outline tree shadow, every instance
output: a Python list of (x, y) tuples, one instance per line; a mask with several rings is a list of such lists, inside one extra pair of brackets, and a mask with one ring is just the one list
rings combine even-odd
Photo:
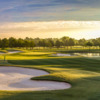
[(77, 57), (78, 58), (73, 57), (75, 58), (50, 58), (46, 59), (48, 58), (44, 59), (40, 59), (26, 60), (8, 60), (9, 63), (16, 65), (30, 65), (28, 66), (32, 65), (35, 66), (33, 65), (37, 66), (41, 66), (39, 65), (43, 66), (47, 66), (48, 68), (48, 66), (52, 68), (74, 68), (84, 70), (88, 71), (86, 70), (91, 71), (100, 72), (100, 66), (99, 68), (100, 64), (100, 61), (98, 60), (93, 59), (83, 58), (79, 57), (81, 58)]

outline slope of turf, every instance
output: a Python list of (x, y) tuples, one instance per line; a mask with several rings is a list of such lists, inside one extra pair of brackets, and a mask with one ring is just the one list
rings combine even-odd
[[(50, 55), (55, 52), (40, 52), (26, 51), (23, 53), (19, 53), (6, 55), (6, 58), (8, 61), (7, 65), (13, 64), (11, 66), (25, 67), (41, 69), (45, 70), (51, 73), (48, 75), (33, 78), (31, 79), (40, 80), (48, 80), (61, 81), (68, 82), (72, 84), (72, 88), (71, 88), (67, 90), (48, 91), (32, 92), (24, 92), (18, 91), (20, 92), (6, 91), (0, 91), (0, 100), (100, 100), (100, 61), (95, 59), (91, 59), (82, 57), (54, 57)], [(2, 59), (4, 58), (2, 57), (1, 57)]]

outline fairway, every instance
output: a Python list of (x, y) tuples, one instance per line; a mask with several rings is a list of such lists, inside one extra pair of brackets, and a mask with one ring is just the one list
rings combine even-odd
[[(44, 91), (36, 91), (38, 92), (32, 91), (26, 91), (28, 92), (22, 91), (0, 91), (0, 100), (34, 100), (32, 99), (37, 100), (67, 100), (65, 99), (72, 100), (99, 100), (100, 96), (99, 93), (100, 95), (100, 61), (95, 59), (94, 57), (93, 59), (89, 58), (80, 56), (52, 56), (58, 51), (46, 52), (44, 49), (44, 52), (40, 50), (41, 51), (29, 50), (23, 50), (25, 51), (20, 53), (6, 54), (6, 60), (8, 61), (4, 62), (2, 61), (1, 66), (14, 66), (19, 67), (40, 69), (46, 71), (50, 73), (51, 74), (41, 76), (37, 76), (30, 79), (32, 80), (39, 81), (54, 81), (70, 83), (73, 86), (69, 89), (60, 90)], [(3, 55), (1, 55), (0, 58), (3, 60)]]

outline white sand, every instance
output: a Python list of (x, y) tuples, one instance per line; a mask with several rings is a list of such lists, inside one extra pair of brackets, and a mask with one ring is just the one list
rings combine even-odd
[[(7, 52), (11, 54), (16, 53), (21, 53), (23, 51), (9, 51)], [(5, 52), (0, 52), (0, 54), (8, 54)]]
[(12, 54), (15, 53), (21, 53), (23, 51), (11, 51), (7, 52)]
[(41, 70), (33, 69), (24, 68), (14, 67), (0, 67), (0, 90), (19, 90), (24, 91), (22, 90), (31, 91), (29, 90), (33, 91), (46, 90), (52, 90), (67, 89), (71, 87), (72, 86), (68, 83), (62, 82), (46, 81), (40, 81), (30, 80), (30, 78), (38, 76), (50, 74), (46, 72)]

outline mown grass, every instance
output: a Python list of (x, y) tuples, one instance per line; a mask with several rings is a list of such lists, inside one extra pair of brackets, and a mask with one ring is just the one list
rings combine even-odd
[(0, 53), (7, 53), (7, 51), (5, 50), (0, 50)]
[[(45, 70), (49, 72), (51, 74), (33, 78), (31, 79), (40, 80), (50, 80), (59, 81), (70, 82), (68, 83), (72, 84), (72, 88), (64, 90), (48, 91), (29, 91), (25, 92), (17, 91), (0, 91), (0, 100), (100, 100), (100, 61), (95, 59), (91, 59), (83, 57), (77, 57), (79, 56), (73, 57), (55, 57), (50, 55), (56, 51), (49, 52), (44, 50), (45, 52), (42, 51), (42, 52), (38, 50), (39, 51), (29, 50), (23, 50), (26, 52), (21, 53), (11, 54), (7, 54), (6, 57), (7, 62), (5, 63), (2, 62), (1, 65), (22, 67), (35, 68)], [(1, 58), (3, 61), (3, 54)]]

